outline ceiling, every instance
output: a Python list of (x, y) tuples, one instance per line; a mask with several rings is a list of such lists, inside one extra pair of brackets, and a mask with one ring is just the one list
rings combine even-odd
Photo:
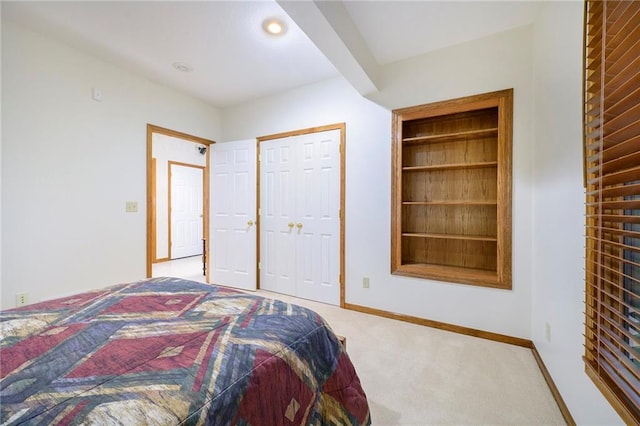
[[(230, 1), (68, 1), (19, 2), (2, 1), (2, 19), (15, 22), (152, 80), (177, 89), (222, 108), (336, 76), (341, 74), (363, 95), (379, 90), (376, 74), (381, 66), (445, 47), (532, 23), (537, 12), (538, 2), (510, 1), (332, 1), (236, 0)], [(270, 16), (285, 20), (288, 30), (284, 36), (278, 37), (264, 34), (261, 23)], [(186, 63), (194, 70), (182, 73), (171, 65), (176, 62)]]

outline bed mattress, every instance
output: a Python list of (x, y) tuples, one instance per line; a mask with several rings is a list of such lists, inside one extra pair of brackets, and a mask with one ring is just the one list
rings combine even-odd
[(205, 425), (366, 425), (371, 424), (366, 395), (348, 355), (326, 322), (316, 313), (306, 308), (221, 287), (173, 278), (154, 278), (0, 312), (0, 423), (4, 425), (32, 424), (59, 425), (89, 424), (158, 425), (184, 424)]

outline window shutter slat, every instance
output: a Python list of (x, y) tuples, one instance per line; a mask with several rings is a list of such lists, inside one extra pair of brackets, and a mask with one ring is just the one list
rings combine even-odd
[[(627, 265), (635, 267), (640, 267), (640, 263), (634, 262), (617, 256), (613, 253), (602, 252), (600, 251), (595, 251), (598, 255), (604, 258), (610, 258), (610, 263), (614, 263), (620, 266), (625, 266)], [(634, 303), (638, 300), (640, 303), (640, 295), (635, 294), (629, 290), (623, 289), (627, 295), (629, 299), (633, 299)], [(626, 306), (631, 309), (636, 309), (631, 306)], [(637, 279), (632, 277), (637, 283)], [(638, 310), (640, 310), (640, 306), (638, 306)]]
[(604, 162), (602, 166), (602, 173), (606, 174), (615, 172), (616, 170), (625, 169), (629, 169), (638, 164), (640, 164), (640, 150), (622, 157), (618, 157)]
[[(604, 147), (606, 148), (625, 141), (631, 138), (636, 137), (640, 135), (640, 122), (635, 121), (630, 124), (624, 127), (615, 129), (610, 133), (604, 135)], [(638, 66), (640, 66), (640, 62), (639, 60)]]
[(593, 68), (591, 68), (587, 70), (587, 82), (590, 83), (599, 83), (601, 79), (601, 61)]
[[(619, 248), (623, 250), (630, 251), (640, 252), (640, 248), (634, 246), (626, 245), (621, 243), (617, 243), (597, 238), (591, 236), (587, 236), (587, 240), (588, 240), (596, 244), (602, 245), (607, 244)], [(597, 232), (599, 228), (587, 227), (587, 231), (595, 229)], [(594, 249), (593, 252), (595, 253), (598, 251)]]
[(601, 196), (603, 199), (615, 197), (620, 197), (631, 196), (640, 194), (640, 184), (626, 184), (628, 185), (613, 187), (609, 187), (599, 190), (601, 189), (596, 190), (592, 189), (587, 192), (587, 196), (592, 197), (596, 200), (600, 199)]
[[(594, 291), (597, 289), (602, 295), (605, 295), (618, 303), (625, 306), (628, 309), (632, 311), (637, 314), (638, 308), (635, 307), (628, 303), (621, 301), (619, 297), (613, 296), (611, 289), (608, 290), (601, 287), (596, 287), (594, 281), (588, 281), (588, 285), (592, 286)], [(626, 297), (629, 293), (628, 291), (624, 291), (620, 294), (622, 294)], [(638, 301), (637, 295), (633, 295), (634, 303)], [(602, 309), (606, 309), (606, 305), (602, 305)], [(611, 284), (611, 280), (606, 282), (609, 284)], [(609, 288), (615, 288), (611, 285), (610, 285)], [(619, 290), (616, 287), (616, 292)], [(592, 278), (596, 278), (593, 275)]]
[[(637, 2), (620, 2), (618, 8), (610, 9), (607, 12), (607, 32), (606, 49), (612, 52), (620, 47), (624, 47), (625, 43), (629, 41), (629, 35), (633, 33), (633, 30), (640, 25), (640, 8)], [(620, 62), (620, 55), (611, 54), (613, 61)]]
[[(610, 161), (614, 159), (636, 153), (640, 150), (640, 136), (637, 136), (621, 143), (608, 148), (603, 151), (602, 156), (602, 160), (606, 162)], [(597, 162), (597, 159), (592, 160)], [(638, 94), (640, 97), (640, 90)]]
[[(637, 118), (640, 114), (640, 103), (636, 103), (634, 106), (617, 115), (612, 114), (612, 117), (606, 121), (606, 123), (603, 127), (603, 129), (605, 136), (613, 133), (618, 130), (626, 129), (633, 126), (636, 122)], [(640, 130), (637, 130), (634, 136), (640, 135)], [(625, 138), (626, 141), (628, 138)]]
[[(619, 171), (603, 175), (600, 178), (602, 186), (610, 186), (628, 183), (640, 180), (640, 166), (638, 166), (633, 168)], [(640, 127), (640, 122), (638, 124)]]
[(632, 223), (636, 223), (640, 224), (640, 217), (638, 216), (613, 215), (608, 215), (587, 215), (588, 218), (595, 218), (597, 217), (602, 218), (603, 221), (608, 222)]
[[(604, 353), (606, 357), (605, 360), (615, 372), (619, 371), (624, 368), (624, 371), (629, 372), (635, 371), (634, 365), (629, 361), (628, 357), (623, 357), (615, 348), (612, 340), (602, 340), (605, 344), (605, 349)], [(638, 380), (636, 376), (630, 378), (628, 374), (624, 375), (616, 374), (618, 382), (622, 384), (621, 389), (625, 394), (627, 398), (634, 398), (638, 393), (637, 385)]]
[(623, 113), (636, 104), (640, 95), (640, 86), (637, 81), (631, 79), (614, 91), (610, 92), (605, 106), (604, 117), (613, 116)]

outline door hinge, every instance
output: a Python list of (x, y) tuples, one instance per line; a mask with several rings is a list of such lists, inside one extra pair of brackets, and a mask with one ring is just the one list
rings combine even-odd
[(258, 269), (261, 269), (261, 262), (258, 262)]

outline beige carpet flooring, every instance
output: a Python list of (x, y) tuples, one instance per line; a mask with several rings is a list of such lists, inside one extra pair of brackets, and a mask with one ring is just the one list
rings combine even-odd
[[(260, 290), (258, 294), (308, 307), (321, 314), (336, 332), (347, 338), (347, 350), (360, 378), (370, 405), (372, 424), (381, 426), (404, 425), (559, 425), (566, 424), (529, 349), (347, 310), (332, 306)], [(201, 272), (187, 270), (186, 278), (205, 282)]]
[(257, 294), (309, 307), (322, 315), (336, 332), (347, 338), (347, 350), (360, 378), (369, 401), (373, 425), (565, 425), (564, 419), (529, 349), (347, 310), (332, 306), (259, 290)]

